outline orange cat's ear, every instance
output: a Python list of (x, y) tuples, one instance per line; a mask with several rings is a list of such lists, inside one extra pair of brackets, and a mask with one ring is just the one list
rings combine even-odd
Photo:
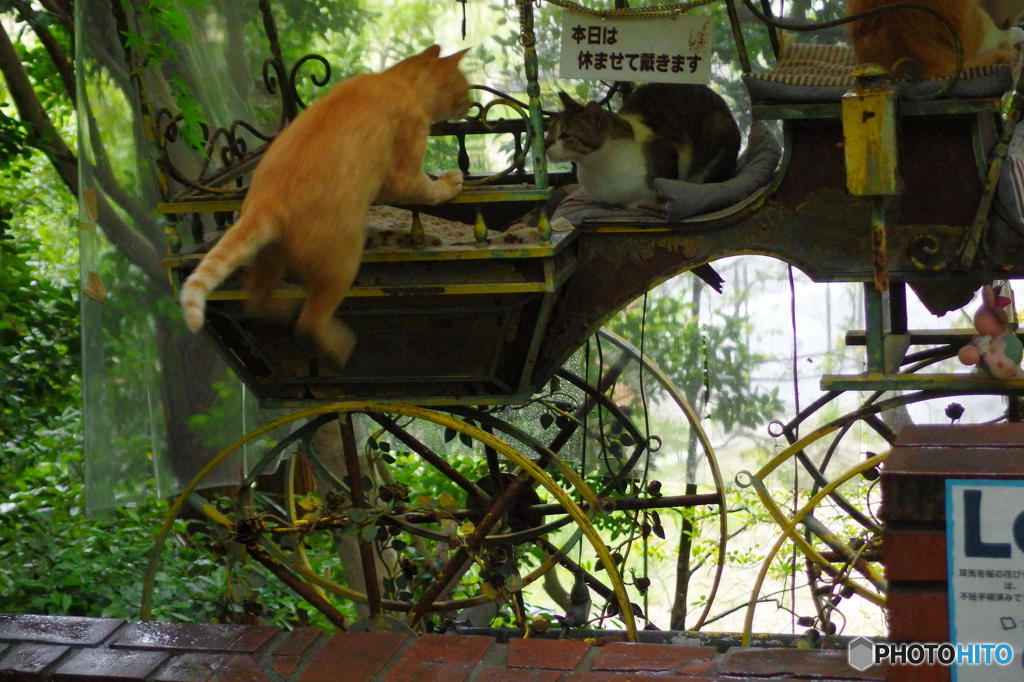
[(466, 48), (443, 58), (442, 61), (453, 64), (457, 65), (464, 55), (469, 52), (470, 48)]
[(438, 44), (433, 44), (421, 52), (417, 57), (430, 57), (435, 59), (440, 56), (441, 49)]
[(583, 109), (582, 105), (576, 101), (569, 95), (566, 92), (559, 90), (559, 97), (566, 111)]

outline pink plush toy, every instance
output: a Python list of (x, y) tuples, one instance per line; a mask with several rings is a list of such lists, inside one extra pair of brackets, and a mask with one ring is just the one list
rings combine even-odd
[(978, 334), (957, 352), (959, 360), (966, 365), (976, 366), (998, 380), (1024, 376), (1020, 365), (1024, 349), (1021, 342), (1012, 330), (1007, 330), (1008, 315), (1004, 308), (1012, 302), (1009, 298), (997, 295), (995, 289), (989, 285), (984, 285), (982, 292), (982, 304), (974, 315), (974, 324)]

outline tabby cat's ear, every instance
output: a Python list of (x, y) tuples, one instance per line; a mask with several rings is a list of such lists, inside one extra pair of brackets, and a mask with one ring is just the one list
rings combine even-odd
[(601, 112), (603, 108), (602, 108), (601, 104), (595, 101), (591, 101), (585, 106), (585, 110), (589, 113), (597, 113)]
[(566, 92), (559, 90), (559, 97), (566, 111), (578, 110), (584, 107), (576, 101), (569, 95)]

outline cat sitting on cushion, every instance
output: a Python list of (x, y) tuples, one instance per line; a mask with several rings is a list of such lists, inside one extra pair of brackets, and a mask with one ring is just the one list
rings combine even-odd
[(313, 339), (334, 363), (344, 367), (355, 345), (354, 333), (333, 315), (349, 289), (360, 266), (367, 212), (373, 201), (434, 204), (450, 199), (461, 191), (463, 179), (460, 171), (450, 171), (433, 180), (421, 169), (430, 123), (464, 116), (471, 105), (468, 81), (457, 65), (467, 49), (442, 58), (436, 44), (380, 73), (362, 74), (341, 82), (292, 121), (270, 145), (257, 166), (236, 222), (207, 254), (182, 286), (180, 299), (187, 325), (194, 333), (203, 326), (206, 296), (249, 258), (253, 259), (246, 274), (252, 312), (276, 312), (272, 294), (286, 272), (302, 280), (307, 294), (295, 328)]
[(576, 164), (579, 181), (590, 196), (599, 202), (632, 208), (658, 197), (651, 183), (654, 178), (678, 179), (699, 183), (724, 181), (734, 175), (740, 143), (738, 126), (725, 101), (706, 86), (682, 84), (646, 84), (637, 88), (627, 97), (618, 113), (609, 112), (596, 102), (581, 104), (562, 91), (560, 97), (565, 109), (551, 121), (545, 142), (548, 157), (554, 161), (570, 161)]
[[(953, 76), (956, 65), (955, 46), (948, 28), (931, 15), (914, 9), (895, 9), (851, 22), (850, 27), (851, 43), (858, 63), (877, 63), (890, 70), (899, 60), (908, 59), (919, 68), (921, 77), (927, 79)], [(955, 29), (962, 45), (964, 69), (996, 64), (1011, 64), (1017, 56), (1013, 46), (1024, 39), (1024, 31), (1013, 25), (1024, 10), (1019, 0), (987, 0), (992, 16), (976, 0), (924, 0), (921, 4), (931, 7), (948, 19)], [(900, 0), (847, 0), (847, 10), (850, 15), (896, 3)], [(992, 17), (997, 16), (998, 27)]]

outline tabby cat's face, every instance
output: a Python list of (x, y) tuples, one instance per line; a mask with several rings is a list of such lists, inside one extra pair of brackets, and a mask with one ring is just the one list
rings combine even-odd
[(610, 117), (595, 101), (585, 106), (577, 102), (564, 92), (560, 92), (560, 97), (565, 108), (563, 112), (551, 120), (545, 139), (545, 147), (548, 157), (553, 161), (560, 162), (569, 161), (577, 163), (601, 147), (608, 137), (611, 128)]

